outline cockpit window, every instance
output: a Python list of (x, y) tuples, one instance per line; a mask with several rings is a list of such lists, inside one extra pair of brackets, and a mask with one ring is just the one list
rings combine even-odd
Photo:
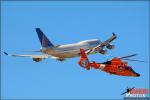
[(131, 71), (134, 73), (136, 73), (131, 67), (130, 70)]
[(125, 69), (131, 71), (131, 72), (135, 72), (132, 68), (128, 67), (125, 67)]

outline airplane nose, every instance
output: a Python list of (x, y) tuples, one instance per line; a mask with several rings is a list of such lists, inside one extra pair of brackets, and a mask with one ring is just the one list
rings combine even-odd
[(136, 76), (139, 77), (141, 75), (138, 73), (136, 73)]

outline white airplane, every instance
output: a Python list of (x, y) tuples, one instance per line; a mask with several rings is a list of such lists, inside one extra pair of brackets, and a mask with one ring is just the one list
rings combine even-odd
[[(80, 48), (83, 48), (85, 50), (86, 54), (93, 54), (97, 53), (106, 54), (106, 49), (104, 49), (105, 47), (109, 49), (113, 49), (114, 47), (114, 45), (110, 45), (110, 41), (111, 43), (115, 38), (116, 40), (116, 36), (113, 32), (113, 34), (110, 38), (103, 42), (99, 41), (101, 40), (95, 39), (81, 41), (77, 43), (71, 44), (62, 45), (58, 45), (56, 46), (51, 43), (41, 30), (40, 28), (36, 28), (36, 31), (42, 47), (40, 47), (42, 48), (38, 51), (44, 53), (40, 55), (26, 55), (22, 54), (24, 55), (16, 54), (9, 54), (6, 52), (3, 53), (6, 55), (20, 57), (29, 57), (33, 59), (34, 60), (32, 61), (39, 62), (43, 59), (48, 58), (50, 57), (60, 61), (64, 61), (67, 58), (71, 58), (75, 57), (80, 56)], [(38, 52), (36, 51), (30, 51), (33, 52)]]

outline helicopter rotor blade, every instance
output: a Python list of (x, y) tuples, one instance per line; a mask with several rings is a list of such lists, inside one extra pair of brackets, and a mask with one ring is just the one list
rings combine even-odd
[(124, 59), (123, 57), (123, 60), (134, 61), (138, 62), (142, 62), (147, 63), (147, 61), (138, 60), (132, 59)]
[(120, 57), (119, 59), (129, 58), (130, 57), (137, 56), (137, 54), (132, 54), (132, 55)]

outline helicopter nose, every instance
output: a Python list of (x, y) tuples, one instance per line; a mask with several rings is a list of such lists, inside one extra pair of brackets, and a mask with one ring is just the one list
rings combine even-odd
[(136, 73), (136, 76), (139, 77), (141, 75), (138, 73)]

